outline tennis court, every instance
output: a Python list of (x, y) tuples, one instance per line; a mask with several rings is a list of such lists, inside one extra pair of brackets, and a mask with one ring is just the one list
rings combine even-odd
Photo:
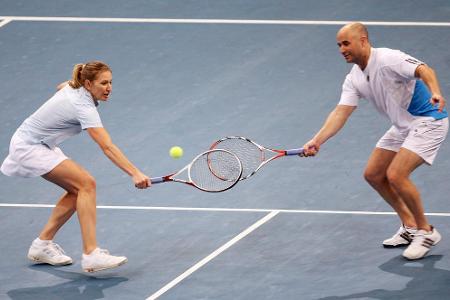
[[(413, 177), (422, 194), (429, 220), (441, 232), (443, 239), (426, 258), (413, 262), (406, 261), (401, 255), (403, 249), (383, 249), (381, 241), (395, 233), (400, 221), (392, 210), (363, 179), (363, 170), (374, 145), (390, 125), (370, 104), (363, 102), (342, 131), (322, 147), (320, 154), (313, 158), (286, 157), (269, 164), (254, 176), (223, 193), (205, 193), (181, 184), (161, 184), (146, 190), (136, 190), (129, 177), (111, 163), (85, 132), (60, 145), (64, 153), (85, 167), (97, 180), (97, 233), (100, 246), (128, 257), (128, 264), (116, 269), (92, 274), (83, 273), (80, 263), (82, 250), (79, 224), (75, 215), (61, 230), (55, 239), (75, 261), (73, 265), (62, 267), (30, 264), (26, 256), (30, 244), (45, 223), (62, 190), (40, 178), (25, 179), (0, 176), (0, 237), (2, 253), (0, 260), (0, 299), (447, 299), (450, 292), (450, 186), (447, 181), (450, 164), (450, 144), (445, 141), (433, 166), (418, 168)], [(219, 138), (230, 135), (247, 136), (269, 148), (300, 148), (318, 129), (339, 100), (342, 83), (351, 66), (345, 63), (336, 46), (335, 33), (345, 22), (358, 20), (367, 24), (373, 46), (400, 49), (424, 61), (437, 71), (444, 97), (450, 99), (450, 58), (448, 51), (450, 36), (450, 3), (446, 1), (289, 1), (257, 0), (207, 1), (54, 1), (0, 1), (0, 115), (3, 125), (0, 131), (0, 158), (7, 156), (10, 138), (20, 123), (54, 93), (58, 83), (69, 79), (74, 64), (96, 59), (107, 62), (113, 70), (113, 93), (109, 101), (99, 106), (100, 117), (114, 141), (138, 167), (151, 176), (159, 176), (180, 169)], [(168, 150), (174, 145), (183, 146), (185, 156), (176, 160), (169, 157)]]

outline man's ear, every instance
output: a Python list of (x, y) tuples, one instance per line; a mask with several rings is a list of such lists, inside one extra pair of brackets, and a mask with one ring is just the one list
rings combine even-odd
[(365, 36), (361, 36), (360, 39), (361, 40), (361, 44), (365, 47), (369, 44), (368, 38)]

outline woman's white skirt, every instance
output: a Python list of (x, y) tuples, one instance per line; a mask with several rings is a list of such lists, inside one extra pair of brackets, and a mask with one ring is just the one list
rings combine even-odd
[(59, 164), (63, 161), (69, 158), (57, 147), (51, 149), (45, 145), (41, 144), (31, 144), (27, 143), (16, 134), (14, 134), (11, 140), (9, 151), (9, 154), (4, 161), (0, 169), (2, 173), (8, 176), (33, 177), (41, 176), (51, 171)]

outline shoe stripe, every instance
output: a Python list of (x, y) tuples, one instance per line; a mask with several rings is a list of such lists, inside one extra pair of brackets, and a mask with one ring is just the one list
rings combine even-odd
[(423, 241), (422, 245), (428, 248), (430, 248), (432, 245), (433, 247), (434, 241), (428, 238), (427, 238)]
[(407, 232), (406, 231), (401, 234), (400, 235), (402, 238), (409, 242), (413, 241), (412, 240), (411, 235)]

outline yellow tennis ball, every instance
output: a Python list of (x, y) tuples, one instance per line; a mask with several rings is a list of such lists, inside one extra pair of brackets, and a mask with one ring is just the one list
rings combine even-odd
[(175, 146), (171, 148), (170, 149), (169, 153), (172, 158), (179, 158), (183, 156), (183, 150), (182, 148), (178, 146)]

